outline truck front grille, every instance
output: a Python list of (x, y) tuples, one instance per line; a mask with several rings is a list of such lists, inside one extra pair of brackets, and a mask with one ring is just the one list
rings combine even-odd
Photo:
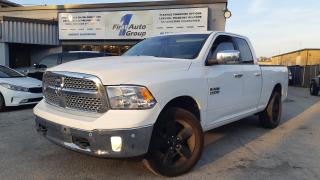
[(46, 102), (52, 105), (67, 109), (81, 111), (85, 112), (102, 113), (108, 111), (108, 106), (106, 93), (104, 88), (100, 80), (95, 76), (90, 75), (86, 74), (66, 72), (46, 72), (43, 77), (43, 92)]
[(66, 107), (72, 107), (75, 109), (80, 109), (84, 111), (100, 112), (102, 109), (103, 105), (100, 99), (98, 98), (87, 97), (72, 95), (66, 95)]
[(83, 90), (96, 91), (98, 90), (96, 85), (94, 81), (85, 79), (76, 78), (70, 77), (66, 77), (65, 80), (65, 88), (70, 88), (74, 89)]

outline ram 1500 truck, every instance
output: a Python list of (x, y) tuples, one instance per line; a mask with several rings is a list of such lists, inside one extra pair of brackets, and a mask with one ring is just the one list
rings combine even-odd
[(282, 103), (287, 96), (288, 82), (288, 70), (284, 67), (267, 67), (258, 65), (256, 55), (247, 37), (223, 32), (204, 32), (202, 33), (188, 33), (157, 36), (141, 41), (120, 57), (105, 57), (88, 60), (79, 60), (54, 67), (45, 72), (43, 79), (43, 87), (44, 99), (34, 109), (37, 130), (51, 141), (66, 148), (83, 153), (100, 157), (115, 158), (143, 157), (143, 161), (150, 170), (157, 174), (168, 176), (178, 176), (191, 170), (200, 158), (204, 147), (204, 132), (249, 116), (258, 115), (262, 126), (268, 128), (274, 128), (279, 125), (281, 117)]

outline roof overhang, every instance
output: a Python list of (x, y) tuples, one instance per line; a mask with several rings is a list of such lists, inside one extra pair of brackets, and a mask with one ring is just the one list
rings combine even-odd
[(0, 21), (12, 21), (16, 22), (31, 23), (46, 24), (57, 25), (58, 23), (56, 19), (48, 20), (36, 19), (26, 18), (16, 17), (4, 16), (0, 16)]
[(10, 7), (21, 7), (22, 5), (9, 1), (5, 0), (0, 0), (0, 3), (6, 5)]
[(110, 8), (114, 8), (135, 7), (139, 7), (162, 6), (179, 5), (183, 5), (204, 4), (209, 4), (224, 3), (228, 3), (228, 0), (179, 0), (177, 1), (152, 1), (140, 2), (118, 3), (111, 3), (89, 4), (76, 4), (58, 5), (38, 6), (34, 6), (16, 7), (6, 8), (0, 9), (0, 11), (4, 12), (9, 11), (24, 11), (43, 10), (56, 10), (77, 9), (91, 9)]

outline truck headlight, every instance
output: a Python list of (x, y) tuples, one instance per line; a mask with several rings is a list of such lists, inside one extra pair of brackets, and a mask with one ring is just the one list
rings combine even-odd
[(155, 99), (146, 87), (140, 86), (108, 86), (106, 87), (110, 104), (111, 105), (111, 109), (148, 109), (153, 108), (156, 103)]
[(0, 83), (0, 85), (8, 89), (15, 91), (20, 91), (27, 92), (30, 90), (28, 88), (14, 85), (6, 83)]

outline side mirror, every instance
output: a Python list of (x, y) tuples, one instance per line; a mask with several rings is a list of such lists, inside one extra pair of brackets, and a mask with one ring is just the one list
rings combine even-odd
[(225, 64), (233, 64), (239, 61), (240, 57), (240, 51), (236, 50), (226, 50), (218, 52), (216, 57), (215, 58), (211, 58), (207, 60), (207, 65)]

